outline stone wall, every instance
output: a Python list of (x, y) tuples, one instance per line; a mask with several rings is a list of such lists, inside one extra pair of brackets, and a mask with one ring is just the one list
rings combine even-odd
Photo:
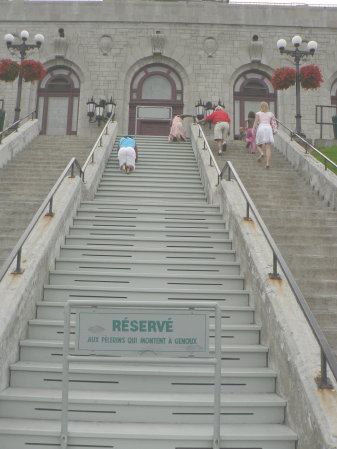
[[(233, 85), (238, 76), (247, 70), (259, 69), (271, 76), (275, 68), (285, 65), (292, 65), (292, 59), (280, 55), (276, 45), (277, 38), (284, 37), (291, 47), (291, 37), (300, 33), (305, 40), (316, 40), (319, 48), (313, 58), (308, 58), (308, 63), (315, 63), (321, 67), (325, 80), (321, 88), (316, 91), (302, 91), (302, 129), (311, 138), (318, 137), (319, 130), (315, 123), (315, 104), (330, 104), (330, 93), (333, 82), (337, 77), (337, 49), (335, 44), (337, 36), (337, 8), (324, 8), (277, 6), (234, 5), (221, 2), (197, 1), (107, 0), (101, 2), (39, 2), (18, 0), (14, 2), (0, 0), (0, 34), (12, 33), (18, 35), (22, 29), (27, 29), (32, 37), (39, 32), (45, 35), (45, 42), (39, 51), (35, 49), (29, 57), (39, 59), (48, 67), (63, 64), (74, 69), (81, 81), (81, 89), (79, 111), (79, 135), (95, 133), (97, 125), (88, 125), (86, 114), (86, 101), (92, 96), (113, 97), (117, 103), (116, 118), (121, 125), (121, 132), (126, 134), (128, 125), (130, 82), (137, 69), (151, 62), (160, 62), (175, 67), (184, 82), (184, 109), (186, 113), (195, 113), (195, 103), (201, 98), (217, 103), (220, 97), (229, 113), (233, 115)], [(278, 93), (278, 117), (293, 129), (295, 124), (295, 87)], [(16, 84), (0, 82), (0, 98), (4, 98), (8, 121), (15, 104)], [(35, 109), (37, 84), (23, 83), (22, 114)], [(158, 29), (165, 38), (162, 54), (152, 54), (151, 36)], [(59, 27), (64, 28), (67, 44), (61, 52), (58, 36)], [(260, 51), (252, 51), (251, 41), (254, 34), (259, 35)], [(12, 57), (3, 42), (0, 46), (0, 58)], [(325, 138), (331, 137), (332, 130), (327, 129)]]

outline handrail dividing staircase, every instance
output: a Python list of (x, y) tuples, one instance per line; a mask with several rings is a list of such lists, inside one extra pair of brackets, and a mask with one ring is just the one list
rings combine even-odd
[(302, 136), (298, 134), (283, 123), (279, 120), (277, 119), (278, 124), (279, 124), (284, 127), (288, 132), (289, 130), (291, 141), (295, 138), (301, 141), (305, 148), (305, 153), (308, 154), (308, 148), (309, 148), (317, 154), (323, 158), (325, 170), (329, 169), (328, 168), (328, 164), (331, 164), (336, 170), (337, 168), (337, 164), (330, 159), (311, 144)]
[[(278, 449), (296, 449), (298, 434), (287, 421), (286, 400), (277, 391), (277, 373), (268, 361), (268, 346), (261, 342), (261, 325), (255, 321), (255, 308), (240, 267), (228, 228), (218, 204), (209, 204), (196, 159), (189, 142), (170, 143), (162, 136), (137, 136), (141, 157), (135, 171), (129, 177), (120, 172), (116, 155), (117, 141), (104, 169), (94, 198), (82, 200), (62, 243), (41, 292), (36, 295), (36, 314), (28, 322), (26, 334), (19, 341), (19, 358), (11, 363), (9, 386), (1, 392), (0, 440), (3, 447), (9, 449), (60, 447), (74, 447), (132, 449), (135, 443), (139, 449), (180, 449), (223, 447)], [(189, 354), (186, 362), (161, 365), (149, 352), (157, 352), (157, 346), (139, 346), (139, 361), (128, 362), (118, 355), (111, 362), (104, 352), (107, 345), (96, 354), (104, 360), (84, 360), (93, 347), (86, 345), (78, 360), (72, 358), (76, 353), (80, 326), (74, 313), (65, 319), (65, 305), (73, 302), (75, 310), (82, 300), (85, 304), (109, 301), (112, 305), (118, 302), (121, 320), (131, 322), (131, 313), (121, 309), (128, 304), (134, 309), (149, 301), (165, 308), (177, 301), (185, 308), (193, 302), (198, 309), (204, 302), (220, 304), (221, 322), (218, 326), (214, 315), (209, 315), (210, 356), (214, 359), (214, 340), (217, 329), (221, 337), (221, 393), (215, 396), (220, 403), (221, 442), (213, 425), (218, 418), (214, 412), (214, 372), (204, 361), (199, 364)], [(91, 335), (101, 343), (101, 337), (109, 339), (113, 328), (109, 318), (100, 325), (89, 318), (81, 341), (88, 344)], [(69, 421), (65, 415), (61, 430), (63, 382), (67, 381), (62, 363), (70, 361), (69, 384)], [(117, 335), (128, 337), (125, 329), (117, 329)], [(221, 171), (210, 153), (211, 160), (220, 176)], [(63, 344), (70, 348), (68, 361)], [(183, 329), (190, 329), (182, 319)]]
[[(204, 138), (204, 150), (208, 150), (210, 157), (210, 165), (214, 164), (218, 174), (218, 184), (223, 178), (224, 172), (228, 170), (228, 176), (227, 181), (230, 181), (232, 174), (240, 189), (240, 190), (246, 201), (246, 215), (243, 220), (252, 221), (249, 215), (249, 211), (251, 210), (273, 254), (273, 272), (269, 274), (271, 279), (280, 279), (280, 275), (277, 271), (277, 263), (280, 266), (290, 286), (319, 345), (321, 353), (321, 376), (317, 379), (318, 387), (323, 388), (332, 389), (333, 387), (327, 376), (327, 366), (329, 366), (334, 377), (337, 381), (337, 362), (333, 353), (316, 319), (312, 313), (306, 301), (280, 251), (258, 211), (255, 205), (244, 186), (239, 176), (230, 161), (227, 161), (221, 172), (204, 134), (199, 124), (199, 137)], [(291, 132), (293, 136), (297, 136), (306, 143), (306, 141), (288, 128)], [(318, 150), (312, 147), (309, 143), (307, 144), (320, 154)], [(333, 165), (337, 165), (327, 158)]]
[[(53, 199), (55, 194), (61, 185), (66, 176), (70, 171), (70, 178), (74, 177), (75, 165), (78, 170), (80, 177), (83, 183), (85, 171), (89, 163), (94, 163), (94, 155), (98, 146), (102, 147), (102, 139), (104, 134), (108, 134), (108, 125), (112, 122), (112, 118), (110, 118), (105, 125), (102, 131), (96, 141), (88, 157), (82, 167), (80, 165), (76, 158), (71, 159), (58, 179), (47, 195), (45, 199), (27, 227), (19, 240), (0, 269), (0, 283), (16, 256), (17, 259), (16, 268), (12, 274), (21, 274), (24, 272), (21, 268), (21, 257), (22, 247), (33, 230), (37, 222), (49, 204), (49, 209), (46, 216), (53, 216)], [(22, 118), (17, 123), (23, 120)]]

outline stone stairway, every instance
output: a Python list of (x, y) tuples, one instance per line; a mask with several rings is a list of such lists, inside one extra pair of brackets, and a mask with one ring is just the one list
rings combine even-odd
[(94, 143), (93, 138), (81, 138), (77, 136), (54, 136), (41, 136), (36, 138), (25, 150), (18, 154), (4, 167), (0, 169), (0, 266), (2, 265), (48, 193), (72, 157), (76, 157), (81, 165), (85, 161)]
[[(27, 336), (20, 344), (20, 360), (11, 366), (10, 387), (0, 394), (0, 447), (8, 449), (52, 449), (60, 447), (60, 416), (62, 364), (63, 316), (64, 303), (67, 299), (148, 300), (159, 301), (186, 300), (219, 301), (222, 316), (221, 448), (244, 449), (296, 449), (296, 434), (285, 424), (286, 402), (276, 394), (277, 375), (268, 365), (268, 348), (260, 344), (260, 327), (255, 324), (254, 311), (228, 232), (217, 207), (207, 204), (192, 150), (189, 142), (170, 144), (162, 137), (138, 137), (140, 155), (136, 171), (130, 175), (122, 174), (118, 168), (115, 148), (108, 162), (94, 200), (82, 202), (43, 293), (43, 298), (38, 302), (36, 318), (29, 322)], [(129, 366), (115, 359), (114, 363), (87, 362), (70, 364), (69, 447), (132, 449), (136, 445), (138, 449), (212, 448), (213, 395), (213, 368), (205, 365), (162, 365), (157, 362), (145, 363), (138, 359)]]
[(325, 206), (320, 199), (285, 158), (275, 147), (272, 151), (270, 170), (265, 169), (263, 163), (257, 163), (257, 154), (249, 154), (245, 148), (244, 142), (234, 142), (229, 144), (227, 152), (221, 156), (217, 156), (213, 143), (211, 145), (220, 167), (224, 166), (226, 159), (232, 162), (278, 246), (318, 322), (323, 330), (330, 345), (337, 357), (337, 212)]

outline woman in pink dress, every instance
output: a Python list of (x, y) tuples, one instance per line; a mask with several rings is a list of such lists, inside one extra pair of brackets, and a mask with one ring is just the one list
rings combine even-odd
[(192, 115), (182, 115), (181, 114), (174, 116), (174, 117), (171, 122), (171, 126), (169, 135), (168, 140), (171, 141), (185, 141), (186, 139), (186, 133), (183, 122), (183, 119), (187, 117), (192, 117)]
[(261, 162), (261, 160), (264, 156), (263, 147), (265, 147), (266, 157), (266, 167), (268, 170), (270, 161), (271, 149), (271, 144), (274, 144), (273, 132), (271, 124), (271, 120), (276, 118), (274, 115), (269, 109), (268, 103), (262, 102), (260, 106), (260, 111), (256, 113), (256, 115), (253, 127), (253, 132), (257, 127), (256, 136), (256, 144), (260, 155), (258, 158), (258, 162)]

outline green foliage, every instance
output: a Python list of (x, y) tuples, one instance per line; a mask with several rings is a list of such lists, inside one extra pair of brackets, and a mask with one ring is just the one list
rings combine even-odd
[[(318, 147), (318, 150), (336, 164), (337, 164), (337, 146), (334, 146), (330, 147), (323, 147), (325, 148)], [(322, 157), (314, 152), (310, 153), (318, 160), (322, 162), (324, 165), (324, 161)], [(336, 169), (330, 164), (327, 165), (327, 166), (329, 170), (330, 170), (336, 174), (337, 174), (337, 169)]]

